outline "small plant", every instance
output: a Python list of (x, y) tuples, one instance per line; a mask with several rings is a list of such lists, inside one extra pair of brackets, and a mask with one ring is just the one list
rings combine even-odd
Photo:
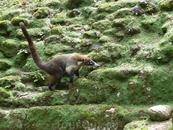
[(41, 72), (40, 71), (36, 71), (33, 76), (32, 78), (34, 83), (35, 81), (35, 83), (41, 80), (41, 81), (45, 80), (45, 78)]

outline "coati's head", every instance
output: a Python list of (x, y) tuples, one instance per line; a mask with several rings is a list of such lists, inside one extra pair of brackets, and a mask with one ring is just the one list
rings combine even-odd
[(91, 58), (84, 56), (76, 54), (75, 56), (74, 54), (74, 58), (77, 59), (79, 67), (80, 66), (88, 66), (99, 67), (100, 65), (93, 61)]
[(100, 65), (93, 61), (91, 58), (85, 57), (86, 58), (83, 58), (79, 61), (83, 62), (80, 64), (83, 66), (88, 66), (99, 67)]

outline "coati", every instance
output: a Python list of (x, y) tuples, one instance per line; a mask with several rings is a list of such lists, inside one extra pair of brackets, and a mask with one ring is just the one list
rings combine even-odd
[(30, 36), (27, 31), (24, 23), (22, 22), (20, 22), (19, 25), (28, 42), (29, 48), (34, 61), (38, 67), (46, 72), (50, 77), (50, 82), (48, 86), (49, 88), (49, 90), (53, 90), (52, 87), (52, 86), (56, 84), (56, 83), (60, 85), (61, 83), (60, 81), (63, 75), (63, 73), (65, 70), (70, 78), (70, 84), (73, 80), (74, 76), (74, 74), (79, 78), (81, 78), (79, 71), (82, 66), (90, 66), (99, 67), (100, 65), (94, 62), (91, 58), (84, 56), (76, 54), (64, 54), (56, 57), (50, 60), (49, 62), (45, 63), (41, 60), (36, 50), (36, 48), (33, 42), (31, 37)]

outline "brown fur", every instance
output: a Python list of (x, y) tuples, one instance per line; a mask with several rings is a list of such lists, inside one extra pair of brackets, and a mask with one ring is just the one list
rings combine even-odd
[(63, 75), (63, 73), (65, 70), (70, 78), (70, 82), (74, 81), (73, 80), (74, 74), (79, 78), (81, 77), (79, 71), (82, 66), (91, 66), (98, 67), (100, 66), (91, 59), (91, 58), (84, 56), (76, 54), (66, 54), (58, 56), (50, 60), (49, 62), (45, 63), (41, 60), (38, 54), (31, 38), (27, 31), (25, 26), (23, 22), (19, 22), (21, 23), (19, 24), (28, 42), (30, 51), (34, 61), (38, 67), (48, 73), (48, 74), (50, 78), (50, 82), (48, 86), (50, 90), (52, 90), (52, 86), (56, 84), (56, 83), (60, 84), (60, 81)]

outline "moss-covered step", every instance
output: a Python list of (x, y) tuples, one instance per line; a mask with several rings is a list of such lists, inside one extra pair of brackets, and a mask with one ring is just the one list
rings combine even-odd
[(75, 81), (70, 85), (69, 100), (71, 104), (77, 104), (88, 103), (86, 104), (95, 103), (119, 104), (137, 104), (135, 105), (144, 104), (161, 103), (167, 102), (171, 102), (172, 93), (173, 75), (172, 69), (168, 67), (156, 68), (153, 66), (143, 66), (133, 67), (129, 65), (128, 67), (123, 66), (119, 67), (104, 69), (99, 69), (91, 72), (87, 77), (87, 78), (78, 79)]
[[(4, 100), (6, 104), (4, 105), (0, 105), (1, 107), (5, 106), (3, 107), (20, 108), (26, 108), (36, 106), (49, 106), (62, 105), (67, 103), (67, 97), (68, 91), (61, 90), (53, 91), (39, 92), (33, 91), (19, 92), (23, 90), (21, 84), (22, 86), (22, 84), (18, 83), (15, 90), (20, 90), (18, 91), (13, 91), (11, 92), (11, 96), (5, 99)], [(23, 84), (23, 88), (24, 87), (26, 87), (26, 89), (24, 90), (27, 90), (27, 88), (28, 87)], [(43, 88), (39, 88), (36, 90), (40, 89), (40, 91), (42, 91)]]
[(49, 106), (35, 107), (24, 109), (6, 110), (0, 109), (0, 118), (1, 116), (0, 125), (0, 129), (17, 129), (15, 130), (22, 129), (29, 129), (46, 130), (48, 129), (55, 130), (59, 129), (64, 130), (75, 130), (80, 129), (84, 130), (91, 129), (113, 129), (122, 130), (125, 125), (133, 120), (147, 118), (144, 108), (138, 108), (134, 109), (130, 108), (123, 108), (119, 106), (113, 105), (82, 105), (78, 106), (64, 105), (61, 105), (57, 106), (53, 106), (47, 107)]

